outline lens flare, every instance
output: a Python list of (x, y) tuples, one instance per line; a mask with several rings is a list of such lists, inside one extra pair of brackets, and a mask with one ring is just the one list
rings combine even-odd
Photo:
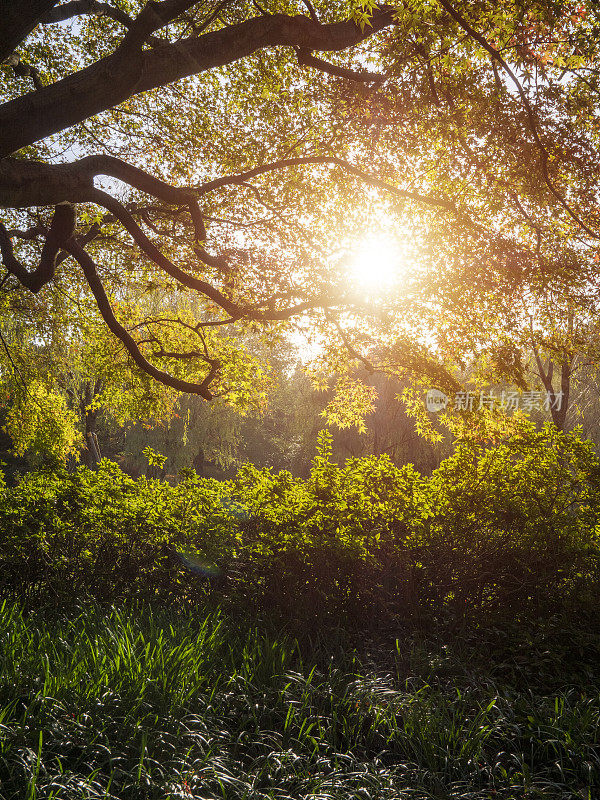
[(206, 578), (213, 578), (221, 576), (221, 571), (218, 567), (195, 554), (187, 552), (175, 551), (175, 554), (181, 563), (185, 566), (187, 570), (196, 575)]

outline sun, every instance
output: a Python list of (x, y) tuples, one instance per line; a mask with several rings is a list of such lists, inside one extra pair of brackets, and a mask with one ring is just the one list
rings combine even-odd
[(402, 250), (392, 237), (383, 233), (373, 233), (365, 237), (355, 253), (349, 260), (349, 266), (352, 280), (359, 287), (368, 291), (380, 293), (391, 289), (400, 282), (406, 269), (406, 265), (403, 256)]

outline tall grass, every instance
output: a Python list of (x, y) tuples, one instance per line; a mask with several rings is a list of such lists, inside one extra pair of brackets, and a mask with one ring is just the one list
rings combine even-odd
[(293, 641), (252, 630), (234, 630), (219, 612), (175, 615), (140, 605), (125, 610), (84, 608), (57, 619), (25, 614), (7, 601), (0, 608), (0, 797), (4, 800), (55, 798), (173, 799), (316, 798), (417, 798), (595, 798), (600, 788), (600, 697), (597, 687), (587, 693), (570, 691), (546, 695), (480, 681), (460, 688), (390, 675), (367, 675), (354, 656), (330, 658), (323, 648), (308, 662)]

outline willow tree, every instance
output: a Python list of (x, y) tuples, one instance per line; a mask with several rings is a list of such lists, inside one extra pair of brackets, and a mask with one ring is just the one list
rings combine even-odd
[[(422, 371), (436, 383), (454, 384), (442, 362), (450, 347), (431, 354), (430, 335), (414, 336), (423, 319), (468, 288), (498, 293), (544, 272), (557, 241), (578, 241), (587, 254), (597, 239), (596, 104), (597, 7), (585, 1), (572, 10), (567, 2), (457, 4), (411, 0), (381, 6), (371, 2), (298, 3), (290, 2), (75, 0), (61, 2), (5, 2), (0, 47), (4, 103), (0, 108), (0, 252), (7, 271), (6, 287), (42, 295), (51, 284), (59, 284), (74, 302), (91, 295), (101, 316), (137, 368), (171, 388), (211, 397), (244, 395), (254, 376), (238, 347), (243, 329), (269, 340), (293, 320), (300, 320), (329, 342), (328, 368), (342, 369), (349, 358), (371, 369)], [(373, 216), (416, 224), (437, 268), (436, 297), (431, 297), (431, 279), (397, 295), (374, 298), (350, 286), (339, 248), (358, 239)], [(360, 407), (369, 403), (348, 379), (343, 386)]]

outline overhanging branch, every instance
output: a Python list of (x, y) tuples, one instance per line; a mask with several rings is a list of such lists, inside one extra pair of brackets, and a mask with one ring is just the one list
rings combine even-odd
[(98, 306), (99, 311), (111, 332), (121, 341), (137, 366), (156, 380), (181, 392), (188, 392), (202, 396), (206, 400), (214, 399), (209, 387), (217, 376), (220, 368), (220, 363), (216, 359), (207, 375), (201, 383), (186, 381), (157, 368), (144, 357), (134, 339), (118, 321), (115, 316), (97, 271), (95, 264), (89, 254), (72, 238), (64, 247), (73, 256), (80, 265)]
[[(198, 36), (192, 36), (175, 43), (166, 43), (141, 51), (138, 36), (143, 38), (157, 26), (150, 19), (147, 24), (136, 21), (115, 53), (36, 92), (13, 100), (0, 108), (0, 158), (119, 104), (134, 95), (245, 58), (260, 49), (278, 46), (306, 49), (312, 51), (336, 51), (351, 47), (380, 30), (393, 23), (393, 8), (383, 6), (373, 12), (370, 25), (363, 30), (351, 20), (327, 24), (321, 24), (303, 15), (293, 16), (278, 14), (257, 17)], [(150, 7), (164, 11), (171, 7), (170, 0), (160, 3), (148, 4), (140, 16)]]
[(56, 7), (44, 14), (38, 22), (43, 25), (56, 23), (70, 19), (76, 16), (84, 15), (103, 16), (110, 18), (118, 22), (127, 28), (131, 27), (133, 20), (122, 10), (104, 2), (99, 2), (99, 0), (72, 0)]
[(207, 282), (188, 273), (178, 267), (167, 258), (146, 235), (137, 223), (131, 213), (118, 201), (110, 195), (98, 189), (92, 189), (88, 199), (109, 210), (122, 224), (146, 256), (169, 275), (182, 284), (201, 293), (229, 314), (235, 315), (239, 312), (239, 308), (220, 292)]
[(21, 2), (14, 0), (0, 0), (0, 63), (2, 63), (29, 34), (43, 17), (57, 4), (58, 0), (28, 0)]

